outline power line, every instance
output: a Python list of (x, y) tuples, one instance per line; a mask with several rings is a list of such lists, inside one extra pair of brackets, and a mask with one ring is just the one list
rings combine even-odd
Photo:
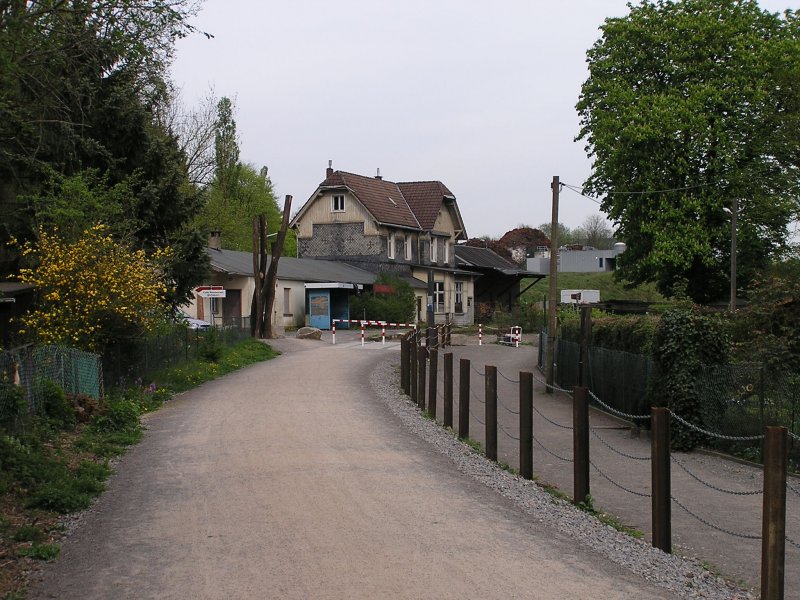
[[(643, 191), (615, 192), (608, 192), (607, 195), (642, 195), (666, 193), (682, 191), (712, 186), (717, 184), (707, 183), (668, 189)], [(599, 204), (602, 202), (596, 198), (588, 195), (584, 193), (581, 187), (565, 183), (562, 183), (562, 186), (578, 194)]]

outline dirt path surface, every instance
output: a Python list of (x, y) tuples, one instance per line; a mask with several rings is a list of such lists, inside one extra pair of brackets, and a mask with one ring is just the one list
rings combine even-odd
[(285, 353), (275, 360), (255, 365), (178, 397), (149, 418), (146, 438), (123, 458), (109, 488), (64, 545), (60, 558), (46, 569), (29, 597), (70, 599), (367, 598), (663, 598), (671, 597), (526, 515), (486, 487), (454, 470), (451, 462), (402, 427), (366, 384), (369, 371), (397, 345), (363, 347), (286, 339), (274, 344)]

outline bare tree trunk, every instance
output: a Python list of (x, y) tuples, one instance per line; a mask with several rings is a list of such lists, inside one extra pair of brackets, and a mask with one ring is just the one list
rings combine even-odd
[(255, 254), (255, 222), (253, 237), (253, 270), (257, 271), (256, 278), (256, 290), (254, 294), (253, 310), (256, 314), (254, 332), (257, 339), (269, 339), (275, 336), (272, 327), (272, 308), (275, 302), (275, 283), (278, 278), (278, 262), (283, 254), (283, 246), (289, 226), (289, 216), (292, 206), (292, 197), (287, 195), (283, 207), (283, 216), (277, 238), (272, 246), (272, 259), (269, 263), (269, 268), (266, 268), (266, 247), (267, 239), (266, 222), (262, 216), (259, 221), (261, 226), (260, 235), (261, 263), (257, 270), (255, 266), (256, 261)]
[(251, 319), (250, 324), (251, 335), (257, 339), (263, 337), (263, 303), (264, 299), (261, 292), (266, 272), (267, 261), (266, 256), (266, 220), (263, 215), (253, 219), (253, 259), (254, 285), (250, 316)]

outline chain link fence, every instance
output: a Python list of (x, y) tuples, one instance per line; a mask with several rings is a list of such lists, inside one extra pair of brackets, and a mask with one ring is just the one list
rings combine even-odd
[(49, 381), (58, 385), (68, 394), (77, 395), (82, 394), (98, 399), (104, 394), (104, 382), (101, 356), (71, 348), (56, 346), (35, 346), (29, 345), (0, 353), (0, 381), (7, 384), (20, 385), (25, 389), (29, 412), (37, 412), (41, 407), (43, 394), (46, 393), (45, 384)]

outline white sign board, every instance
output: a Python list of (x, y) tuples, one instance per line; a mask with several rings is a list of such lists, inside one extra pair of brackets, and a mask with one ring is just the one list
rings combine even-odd
[(212, 289), (210, 290), (202, 290), (198, 292), (198, 295), (205, 298), (226, 298), (226, 289)]
[(561, 291), (561, 304), (588, 304), (600, 302), (600, 294), (599, 290), (574, 289), (570, 290), (565, 289)]

